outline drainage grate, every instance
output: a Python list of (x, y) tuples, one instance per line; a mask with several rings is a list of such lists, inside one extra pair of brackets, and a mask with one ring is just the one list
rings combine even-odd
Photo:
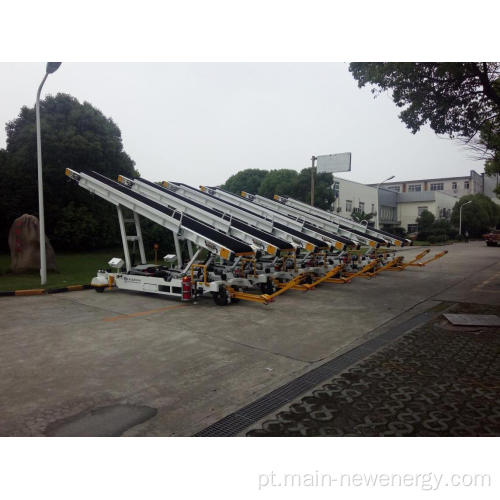
[(419, 314), (396, 326), (384, 333), (306, 373), (278, 388), (248, 405), (216, 422), (195, 434), (199, 437), (225, 437), (234, 436), (253, 424), (296, 398), (301, 394), (313, 388), (330, 377), (339, 373), (354, 364), (418, 326), (422, 325), (439, 314), (443, 308), (438, 306)]

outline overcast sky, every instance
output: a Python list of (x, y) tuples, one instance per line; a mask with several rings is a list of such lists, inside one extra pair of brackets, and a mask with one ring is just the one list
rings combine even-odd
[[(467, 175), (470, 170), (484, 171), (482, 162), (474, 161), (458, 143), (435, 135), (429, 127), (413, 135), (398, 118), (398, 109), (387, 94), (374, 99), (369, 89), (359, 89), (344, 63), (63, 63), (60, 69), (47, 79), (42, 95), (68, 92), (81, 102), (88, 101), (114, 120), (121, 130), (125, 150), (136, 163), (136, 167), (144, 177), (154, 180), (182, 181), (193, 185), (222, 183), (231, 175), (245, 168), (279, 169), (288, 168), (299, 170), (310, 165), (311, 155), (352, 151), (352, 172), (341, 174), (345, 178), (366, 183), (377, 182), (393, 174), (397, 180)], [(0, 148), (5, 147), (4, 123), (15, 118), (23, 105), (33, 106), (37, 88), (44, 73), (44, 63), (0, 63)]]

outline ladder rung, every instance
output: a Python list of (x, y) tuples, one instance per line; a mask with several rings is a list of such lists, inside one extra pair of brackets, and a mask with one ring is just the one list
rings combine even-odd
[(138, 236), (127, 236), (127, 241), (136, 241), (138, 240)]
[(135, 219), (124, 219), (124, 222), (127, 223), (134, 223), (135, 221)]

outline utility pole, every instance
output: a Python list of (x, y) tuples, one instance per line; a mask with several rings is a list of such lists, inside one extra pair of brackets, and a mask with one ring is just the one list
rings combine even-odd
[(314, 206), (315, 184), (315, 163), (317, 159), (317, 157), (312, 155), (311, 160), (311, 206)]

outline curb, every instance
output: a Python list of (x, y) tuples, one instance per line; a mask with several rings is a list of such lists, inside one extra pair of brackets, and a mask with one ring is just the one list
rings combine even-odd
[(70, 285), (70, 286), (58, 288), (46, 289), (17, 290), (9, 291), (0, 291), (0, 297), (5, 296), (28, 296), (50, 294), (61, 293), (66, 292), (83, 290), (92, 288), (91, 285)]

